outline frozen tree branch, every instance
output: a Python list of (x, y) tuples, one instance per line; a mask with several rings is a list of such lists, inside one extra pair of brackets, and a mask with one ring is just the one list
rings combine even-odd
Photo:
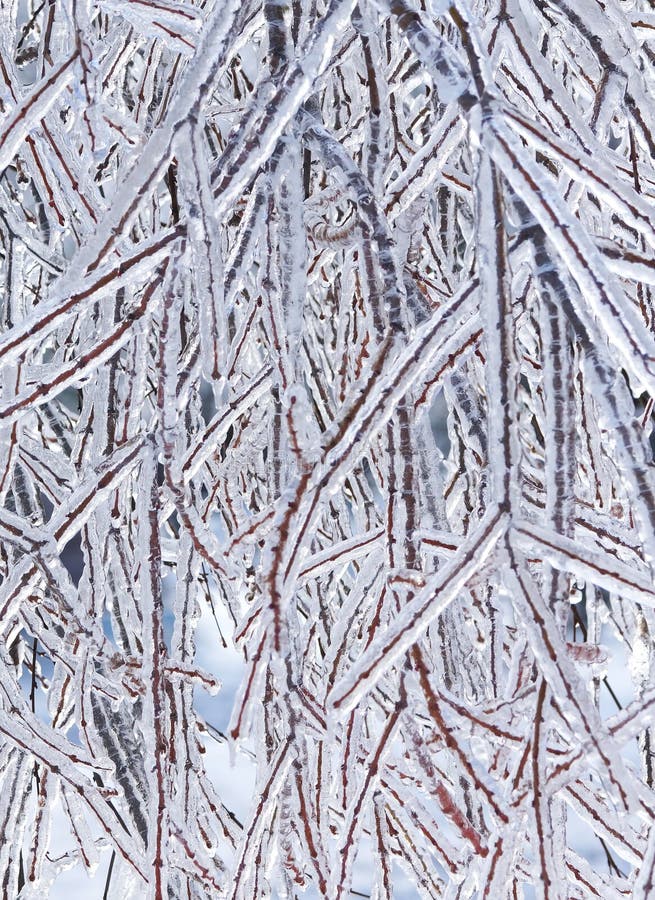
[(652, 418), (655, 401), (655, 76), (655, 18), (646, 0), (429, 0), (267, 0), (247, 3), (179, 0), (28, 1), (0, 6), (0, 435), (0, 881), (6, 898), (60, 897), (73, 872), (82, 896), (174, 898), (541, 898), (649, 898), (655, 875), (654, 773), (655, 495)]

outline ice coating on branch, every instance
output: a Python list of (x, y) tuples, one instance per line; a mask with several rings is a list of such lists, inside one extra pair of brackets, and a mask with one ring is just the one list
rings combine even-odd
[(655, 142), (652, 11), (646, 2), (361, 0), (225, 3), (165, 0), (28, 2), (0, 8), (0, 881), (2, 897), (250, 898), (539, 898), (545, 900), (650, 897), (655, 866), (652, 722), (655, 717), (655, 495), (652, 430), (655, 395)]

